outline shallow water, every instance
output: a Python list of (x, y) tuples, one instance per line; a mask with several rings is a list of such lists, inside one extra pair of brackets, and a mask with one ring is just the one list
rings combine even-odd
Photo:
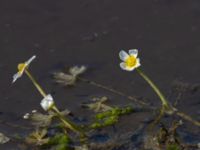
[[(7, 125), (11, 124), (29, 127), (29, 123), (21, 118), (25, 113), (35, 109), (42, 111), (39, 105), (39, 103), (42, 98), (28, 79), (24, 76), (12, 85), (12, 76), (16, 71), (16, 67), (18, 63), (25, 60), (34, 54), (37, 54), (37, 59), (33, 63), (30, 68), (32, 72), (42, 85), (46, 91), (53, 94), (59, 107), (63, 109), (65, 106), (73, 112), (76, 116), (88, 116), (89, 114), (84, 110), (80, 110), (80, 102), (86, 102), (92, 96), (106, 96), (110, 97), (112, 105), (124, 105), (132, 102), (102, 89), (97, 88), (81, 82), (74, 88), (63, 88), (54, 84), (51, 79), (50, 74), (57, 70), (63, 69), (63, 66), (69, 66), (79, 64), (83, 64), (88, 66), (89, 70), (84, 77), (114, 88), (130, 95), (143, 97), (154, 105), (159, 105), (159, 100), (148, 86), (137, 73), (124, 72), (119, 67), (118, 51), (122, 49), (138, 48), (140, 52), (142, 67), (147, 74), (155, 81), (168, 97), (171, 91), (171, 84), (177, 79), (183, 81), (192, 85), (200, 83), (200, 61), (199, 57), (200, 53), (200, 1), (196, 0), (191, 1), (187, 0), (177, 1), (179, 0), (128, 0), (125, 2), (118, 0), (91, 0), (63, 1), (56, 2), (52, 0), (37, 1), (33, 0), (28, 1), (22, 0), (18, 1), (10, 0), (0, 2), (0, 68), (1, 72), (0, 81), (0, 92), (1, 96), (0, 105), (0, 132), (4, 133), (8, 136), (15, 134), (25, 135), (29, 130), (21, 129)], [(178, 108), (182, 111), (189, 114), (199, 120), (200, 94), (199, 88), (194, 92), (185, 92), (179, 103)], [(148, 113), (143, 112), (124, 117), (116, 126), (118, 134), (127, 132), (132, 132), (136, 130), (142, 121), (150, 117)], [(189, 131), (196, 134), (200, 133), (200, 129), (186, 122), (184, 126)], [(4, 145), (0, 145), (0, 149), (7, 150), (17, 149), (15, 141)], [(173, 103), (175, 97), (171, 96), (169, 100)]]

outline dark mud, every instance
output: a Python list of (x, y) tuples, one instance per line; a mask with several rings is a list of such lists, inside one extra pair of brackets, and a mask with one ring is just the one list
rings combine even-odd
[[(145, 71), (158, 85), (170, 99), (171, 103), (175, 102), (176, 96), (171, 94), (172, 88), (172, 84), (177, 79), (192, 85), (200, 84), (200, 58), (200, 0), (134, 0), (121, 1), (119, 0), (76, 0), (62, 1), (45, 0), (41, 1), (37, 0), (21, 0), (17, 1), (13, 0), (0, 1), (0, 68), (1, 72), (0, 81), (0, 92), (1, 96), (0, 105), (0, 131), (9, 136), (16, 134), (24, 136), (30, 131), (28, 122), (23, 120), (22, 116), (26, 113), (34, 109), (41, 110), (39, 103), (41, 98), (27, 77), (20, 78), (15, 84), (11, 85), (12, 76), (16, 71), (16, 67), (18, 63), (25, 60), (34, 54), (38, 56), (37, 60), (31, 65), (31, 70), (45, 89), (54, 96), (58, 105), (61, 109), (67, 107), (77, 116), (87, 117), (88, 113), (80, 109), (80, 103), (87, 101), (90, 96), (107, 96), (111, 98), (110, 104), (115, 105), (124, 105), (132, 102), (124, 98), (111, 93), (102, 89), (96, 88), (85, 83), (80, 83), (74, 88), (70, 88), (64, 89), (60, 86), (55, 86), (50, 78), (50, 74), (55, 71), (62, 69), (65, 65), (69, 66), (77, 64), (82, 64), (87, 65), (90, 69), (84, 76), (84, 77), (109, 86), (119, 90), (130, 95), (134, 95), (143, 97), (156, 106), (160, 105), (158, 98), (137, 73), (123, 72), (119, 67), (118, 51), (122, 49), (139, 48), (142, 66)], [(148, 113), (143, 112), (130, 115), (121, 119), (119, 124), (116, 125), (117, 134), (113, 136), (123, 136), (124, 132), (133, 134), (145, 120), (152, 116)], [(184, 112), (199, 120), (200, 92), (198, 88), (193, 92), (185, 91), (180, 100), (177, 107)], [(188, 133), (183, 131), (183, 136), (188, 141), (199, 141), (200, 129), (185, 121), (184, 128)], [(4, 145), (0, 145), (0, 149), (5, 150), (22, 149), (16, 147), (17, 142), (13, 141)], [(107, 140), (107, 134), (113, 134), (112, 130), (106, 129), (100, 137), (100, 139)], [(26, 129), (17, 127), (22, 126), (29, 127)], [(119, 150), (129, 148), (123, 147)]]

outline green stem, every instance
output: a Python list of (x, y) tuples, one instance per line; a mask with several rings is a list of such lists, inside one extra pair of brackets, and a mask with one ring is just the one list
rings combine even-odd
[(75, 132), (78, 132), (79, 134), (80, 131), (77, 126), (72, 123), (68, 120), (67, 119), (66, 117), (65, 119), (57, 108), (56, 106), (53, 106), (52, 109), (53, 110), (55, 111), (59, 118), (64, 124), (65, 126)]
[(37, 82), (28, 70), (29, 69), (25, 69), (25, 72), (35, 86), (40, 93), (43, 97), (47, 97), (45, 96), (47, 95), (42, 88)]
[(159, 97), (161, 101), (163, 106), (167, 108), (169, 108), (169, 104), (167, 100), (164, 96), (159, 89), (153, 82), (141, 69), (138, 68), (136, 69), (138, 72), (144, 79), (152, 88), (158, 96)]
[[(62, 121), (65, 126), (75, 132), (81, 132), (76, 125), (75, 125), (65, 118), (64, 118), (60, 112), (55, 105), (52, 107), (52, 110), (54, 110), (58, 116), (61, 121)], [(35, 86), (39, 92), (43, 97), (46, 97), (47, 95), (42, 88), (34, 78), (28, 70), (29, 69), (25, 69), (25, 72)]]
[(197, 121), (193, 119), (193, 118), (186, 114), (181, 112), (176, 112), (176, 115), (186, 120), (191, 122), (195, 125), (200, 127), (200, 121)]
[(130, 100), (132, 100), (139, 104), (143, 106), (147, 106), (150, 107), (149, 104), (140, 100), (139, 100), (136, 98), (132, 96), (129, 96), (122, 92), (109, 87), (98, 83), (94, 81), (89, 80), (78, 76), (77, 78), (82, 81), (94, 86), (98, 87), (111, 92), (118, 95), (125, 97)]

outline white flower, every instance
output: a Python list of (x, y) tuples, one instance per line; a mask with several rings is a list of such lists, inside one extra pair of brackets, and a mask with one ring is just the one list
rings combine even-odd
[(37, 57), (35, 55), (30, 58), (30, 59), (23, 63), (18, 64), (18, 72), (17, 73), (13, 75), (13, 79), (12, 83), (13, 83), (19, 78), (23, 75), (25, 69), (28, 68), (28, 67), (32, 61)]
[(123, 62), (120, 63), (120, 66), (123, 70), (132, 71), (136, 68), (138, 68), (140, 65), (141, 67), (140, 60), (141, 59), (137, 58), (138, 54), (138, 50), (136, 49), (132, 49), (128, 51), (129, 53), (129, 54), (123, 50), (122, 49), (119, 53), (119, 56), (120, 58)]
[(54, 105), (54, 101), (52, 96), (49, 94), (43, 98), (40, 104), (42, 108), (46, 111), (47, 111)]

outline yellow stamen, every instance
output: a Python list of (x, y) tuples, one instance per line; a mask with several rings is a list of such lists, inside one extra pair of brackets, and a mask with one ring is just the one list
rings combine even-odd
[(137, 60), (135, 59), (137, 58), (133, 56), (129, 56), (125, 61), (126, 66), (130, 68), (132, 68), (132, 67), (136, 66)]
[(22, 74), (26, 66), (26, 64), (25, 63), (22, 63), (18, 64), (18, 71), (21, 75)]

